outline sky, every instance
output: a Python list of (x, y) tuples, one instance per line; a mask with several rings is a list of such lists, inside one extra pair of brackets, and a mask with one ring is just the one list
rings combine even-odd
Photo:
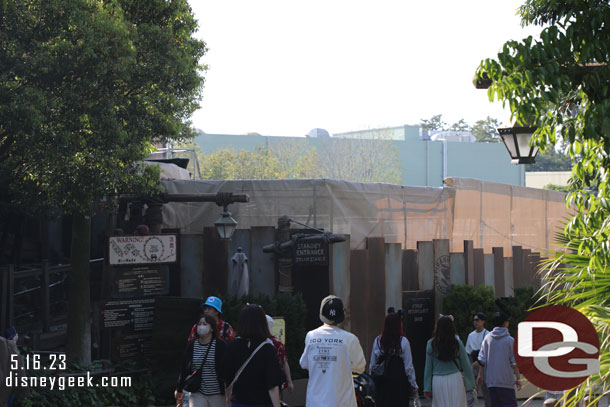
[(503, 110), (500, 102), (489, 103), (486, 90), (476, 90), (471, 83), (475, 70), (482, 59), (495, 57), (505, 42), (537, 35), (541, 29), (534, 27), (522, 28), (516, 10), (523, 0), (368, 0), (311, 0), (300, 2), (289, 0), (188, 0), (200, 25), (197, 36), (206, 42), (208, 50), (201, 63), (208, 65), (200, 108), (192, 117), (193, 125), (207, 133), (226, 134), (256, 133), (273, 136), (303, 136), (314, 128), (324, 128), (332, 134), (371, 128), (416, 124), (439, 113), (449, 125), (463, 118), (470, 124), (489, 116), (508, 124), (509, 110)]

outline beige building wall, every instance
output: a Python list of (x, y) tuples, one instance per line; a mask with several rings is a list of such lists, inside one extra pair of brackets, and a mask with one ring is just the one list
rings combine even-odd
[(542, 189), (545, 185), (552, 184), (562, 186), (567, 186), (568, 180), (570, 178), (571, 172), (569, 171), (554, 171), (550, 172), (525, 172), (525, 183), (526, 187), (534, 188), (538, 188)]

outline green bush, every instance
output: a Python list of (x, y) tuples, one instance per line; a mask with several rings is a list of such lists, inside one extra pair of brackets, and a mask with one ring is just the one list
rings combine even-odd
[[(448, 293), (444, 297), (442, 309), (442, 314), (450, 314), (454, 316), (454, 322), (459, 336), (465, 345), (468, 334), (473, 330), (472, 318), (474, 313), (479, 312), (484, 312), (490, 318), (493, 313), (497, 311), (493, 289), (488, 286), (480, 286), (475, 288), (468, 285), (454, 285)], [(486, 325), (487, 330), (491, 330), (491, 325), (489, 320)]]
[(286, 325), (285, 345), (292, 378), (295, 379), (306, 377), (306, 372), (300, 368), (299, 359), (304, 349), (304, 344), (306, 332), (306, 317), (307, 311), (304, 300), (300, 294), (291, 295), (285, 294), (280, 294), (274, 297), (270, 297), (262, 294), (255, 296), (245, 296), (239, 299), (233, 296), (224, 296), (223, 309), (223, 319), (227, 320), (238, 332), (239, 328), (237, 324), (239, 318), (239, 314), (243, 306), (247, 303), (254, 303), (262, 306), (266, 313), (272, 317), (276, 317), (280, 316), (284, 317)]
[(529, 313), (531, 308), (536, 304), (540, 297), (537, 291), (534, 287), (522, 287), (514, 290), (514, 297), (505, 297), (497, 299), (496, 302), (500, 310), (506, 313), (510, 317), (509, 326), (509, 332), (514, 337), (516, 333), (518, 323), (524, 320)]
[[(31, 389), (30, 395), (23, 399), (15, 400), (14, 407), (75, 407), (88, 406), (95, 407), (118, 406), (146, 406), (154, 403), (154, 397), (152, 393), (152, 378), (149, 372), (123, 376), (131, 378), (131, 387), (107, 387), (95, 386), (100, 383), (100, 376), (94, 376), (93, 387), (79, 387), (73, 386), (69, 387), (66, 380), (64, 390), (57, 388), (57, 381), (53, 390), (48, 387), (36, 387)], [(67, 366), (66, 370), (62, 370), (61, 373), (93, 372), (99, 369), (113, 367), (115, 372), (126, 372), (139, 369), (133, 362), (124, 362), (119, 364), (111, 365), (106, 361), (94, 361), (92, 366), (86, 369), (75, 365)], [(57, 371), (41, 369), (37, 370), (31, 370), (27, 372), (29, 377), (53, 376)], [(102, 376), (111, 377), (112, 373), (107, 373)]]
[(529, 310), (537, 300), (536, 290), (532, 287), (515, 288), (513, 297), (496, 298), (491, 286), (480, 286), (476, 288), (468, 285), (454, 285), (444, 298), (442, 309), (442, 314), (450, 314), (454, 316), (455, 325), (459, 336), (465, 344), (469, 333), (474, 329), (472, 322), (473, 313), (484, 312), (488, 318), (485, 328), (492, 331), (491, 318), (495, 312), (502, 311), (510, 317), (509, 331), (514, 338), (518, 324), (527, 316)]

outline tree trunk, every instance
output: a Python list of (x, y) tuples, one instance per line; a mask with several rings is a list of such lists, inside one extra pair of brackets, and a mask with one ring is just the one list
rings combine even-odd
[(71, 267), (69, 279), (68, 306), (68, 319), (66, 353), (69, 361), (77, 363), (83, 366), (89, 366), (91, 362), (91, 350), (90, 285), (89, 280), (90, 240), (91, 218), (82, 214), (74, 214), (72, 225), (71, 260)]

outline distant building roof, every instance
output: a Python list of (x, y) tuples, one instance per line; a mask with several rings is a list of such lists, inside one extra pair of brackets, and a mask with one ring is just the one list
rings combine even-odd
[(475, 136), (471, 133), (467, 131), (429, 131), (430, 139), (434, 141), (442, 141), (444, 140), (454, 142), (476, 142)]
[(306, 137), (317, 138), (329, 138), (331, 137), (327, 130), (319, 128), (315, 128), (311, 130), (310, 130)]

